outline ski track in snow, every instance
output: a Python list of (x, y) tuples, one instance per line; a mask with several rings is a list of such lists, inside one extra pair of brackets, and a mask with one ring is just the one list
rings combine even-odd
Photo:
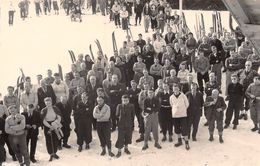
[[(19, 17), (19, 9), (16, 10), (13, 28), (7, 26), (7, 3), (1, 5), (0, 30), (0, 55), (1, 59), (0, 64), (1, 68), (0, 73), (1, 80), (0, 87), (0, 92), (5, 95), (7, 84), (15, 85), (17, 76), (19, 75), (19, 66), (24, 69), (25, 74), (32, 77), (33, 82), (36, 81), (35, 76), (41, 72), (45, 77), (48, 68), (52, 69), (54, 73), (57, 72), (57, 64), (62, 64), (64, 74), (69, 71), (71, 61), (67, 50), (72, 49), (76, 55), (80, 53), (89, 54), (89, 44), (92, 44), (94, 56), (97, 50), (94, 40), (99, 38), (104, 52), (110, 57), (113, 52), (111, 33), (115, 30), (118, 48), (120, 48), (127, 34), (120, 29), (115, 29), (114, 23), (109, 23), (108, 17), (97, 16), (93, 16), (89, 14), (83, 16), (83, 23), (71, 22), (69, 18), (65, 16), (63, 10), (59, 16), (46, 16), (36, 17), (34, 13), (34, 5), (30, 6), (30, 14), (32, 18), (27, 19), (23, 22)], [(250, 132), (252, 125), (251, 120), (245, 121), (241, 121), (236, 132), (230, 128), (224, 131), (224, 144), (219, 144), (218, 140), (217, 131), (215, 131), (215, 142), (208, 142), (208, 128), (203, 126), (206, 119), (202, 118), (200, 124), (197, 138), (197, 142), (190, 141), (191, 151), (186, 151), (184, 146), (175, 149), (174, 144), (177, 140), (176, 135), (174, 135), (174, 143), (161, 143), (163, 149), (159, 150), (155, 149), (154, 142), (149, 142), (149, 148), (146, 152), (141, 151), (143, 143), (134, 143), (139, 135), (136, 126), (133, 136), (133, 143), (128, 147), (132, 154), (128, 156), (123, 153), (120, 159), (99, 156), (101, 149), (96, 131), (93, 131), (93, 140), (90, 146), (90, 150), (84, 150), (80, 153), (77, 151), (76, 136), (73, 130), (73, 123), (71, 135), (69, 142), (73, 148), (69, 150), (65, 149), (57, 153), (62, 159), (48, 162), (49, 157), (46, 150), (44, 136), (41, 130), (37, 147), (36, 159), (40, 161), (32, 166), (65, 166), (74, 165), (81, 166), (86, 165), (119, 166), (153, 166), (157, 165), (166, 166), (170, 165), (179, 166), (242, 166), (246, 165), (255, 166), (260, 166), (260, 160), (259, 155), (260, 153), (259, 134)], [(194, 32), (195, 14), (202, 11), (185, 11), (187, 23), (193, 33)], [(132, 26), (131, 29), (135, 39), (139, 33), (143, 33), (144, 39), (152, 34), (151, 29), (149, 34), (145, 34), (143, 26)], [(208, 30), (212, 23), (210, 11), (203, 11), (204, 15), (206, 30)], [(223, 26), (228, 30), (228, 12), (221, 12)], [(118, 153), (114, 146), (117, 137), (117, 132), (113, 132), (112, 135), (113, 153)], [(9, 155), (4, 166), (12, 166), (17, 165), (17, 162), (12, 162)], [(222, 78), (225, 80), (225, 73)], [(134, 23), (133, 16), (131, 22)], [(222, 87), (224, 93), (225, 87)]]

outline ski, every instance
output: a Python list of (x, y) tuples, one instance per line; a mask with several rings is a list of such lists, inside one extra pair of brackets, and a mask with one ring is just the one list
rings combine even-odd
[(58, 64), (58, 72), (60, 76), (62, 81), (63, 81), (63, 75), (62, 68), (60, 64)]
[(116, 42), (115, 33), (113, 31), (112, 36), (113, 48), (114, 52), (117, 52), (118, 53), (117, 45)]
[(69, 52), (72, 63), (74, 63), (74, 60), (73, 55), (71, 50), (68, 50), (68, 52)]
[(89, 48), (91, 57), (93, 61), (95, 60), (94, 57), (92, 49), (92, 45), (90, 43)]

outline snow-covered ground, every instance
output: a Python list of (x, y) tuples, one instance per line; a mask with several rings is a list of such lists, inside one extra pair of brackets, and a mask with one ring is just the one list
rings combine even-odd
[[(118, 47), (121, 47), (122, 43), (126, 35), (121, 29), (115, 29), (113, 23), (109, 23), (108, 17), (97, 16), (93, 16), (89, 14), (83, 16), (83, 23), (71, 22), (69, 18), (65, 16), (63, 10), (59, 16), (46, 16), (36, 17), (34, 11), (34, 6), (31, 5), (30, 18), (23, 21), (19, 18), (19, 9), (15, 14), (14, 27), (8, 27), (7, 4), (8, 1), (3, 0), (1, 5), (0, 28), (0, 93), (5, 94), (7, 85), (15, 85), (17, 76), (20, 74), (19, 67), (23, 68), (25, 74), (31, 76), (35, 83), (35, 76), (40, 73), (46, 75), (46, 71), (50, 68), (55, 72), (57, 71), (57, 64), (61, 64), (63, 68), (64, 73), (69, 71), (71, 61), (67, 50), (70, 49), (74, 50), (75, 54), (84, 53), (89, 53), (89, 44), (93, 44), (94, 55), (97, 49), (94, 43), (94, 39), (99, 39), (104, 50), (111, 57), (112, 51), (111, 33), (115, 30)], [(150, 147), (147, 151), (143, 152), (141, 150), (143, 143), (136, 144), (135, 141), (139, 136), (136, 127), (133, 137), (133, 142), (130, 148), (132, 155), (128, 156), (124, 155), (119, 159), (99, 156), (101, 150), (96, 131), (93, 131), (93, 141), (90, 145), (91, 149), (80, 153), (77, 151), (76, 138), (75, 133), (72, 131), (69, 142), (74, 148), (70, 150), (65, 149), (57, 153), (62, 158), (49, 163), (48, 161), (49, 157), (46, 151), (44, 138), (42, 132), (40, 135), (37, 150), (36, 157), (39, 163), (31, 165), (53, 165), (57, 166), (84, 165), (93, 165), (148, 166), (159, 165), (166, 166), (170, 165), (195, 166), (218, 166), (222, 165), (231, 166), (260, 166), (260, 143), (260, 134), (250, 132), (252, 125), (251, 120), (245, 121), (241, 121), (236, 132), (231, 129), (224, 130), (224, 144), (219, 144), (217, 135), (215, 135), (215, 141), (212, 143), (208, 141), (208, 130), (203, 125), (206, 119), (202, 118), (198, 134), (198, 142), (190, 142), (191, 150), (186, 152), (185, 147), (175, 148), (173, 143), (161, 143), (162, 149), (158, 150), (153, 147), (153, 142), (149, 142)], [(194, 31), (195, 17), (195, 13), (199, 13), (202, 11), (185, 11), (187, 22), (191, 30)], [(152, 33), (145, 34), (143, 26), (133, 27), (131, 28), (135, 39), (139, 33), (144, 33), (144, 38)], [(206, 30), (212, 25), (211, 18), (211, 11), (204, 12)], [(228, 29), (228, 12), (222, 12), (223, 25)], [(18, 165), (9, 158), (4, 165), (9, 166)], [(117, 137), (117, 132), (112, 133), (112, 142), (114, 146)], [(174, 142), (177, 141), (176, 135), (174, 135)], [(116, 148), (112, 149), (116, 154)]]

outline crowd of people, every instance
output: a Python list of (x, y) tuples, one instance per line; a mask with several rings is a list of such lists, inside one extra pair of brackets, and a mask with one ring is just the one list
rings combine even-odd
[[(163, 6), (163, 1), (155, 5), (156, 0), (152, 0), (143, 7), (137, 7), (141, 3), (137, 0), (132, 7), (136, 13), (136, 25), (141, 23), (142, 13), (144, 18), (145, 32), (148, 32), (150, 21), (154, 33), (144, 41), (141, 32), (137, 40), (133, 40), (130, 36), (126, 36), (126, 40), (122, 43), (122, 47), (108, 59), (103, 55), (102, 51), (98, 51), (95, 60), (89, 55), (79, 54), (75, 63), (71, 64), (71, 71), (65, 74), (63, 81), (60, 73), (54, 73), (49, 69), (45, 78), (41, 74), (37, 75), (37, 84), (32, 84), (30, 76), (23, 76), (23, 82), (16, 87), (8, 86), (7, 91), (0, 106), (0, 164), (6, 160), (5, 143), (13, 160), (27, 166), (32, 162), (37, 162), (35, 156), (39, 132), (43, 129), (47, 151), (50, 156), (49, 162), (60, 157), (56, 153), (63, 148), (72, 148), (68, 143), (71, 132), (71, 123), (75, 124), (75, 131), (77, 139), (78, 151), (80, 152), (84, 149), (91, 149), (92, 132), (97, 132), (102, 149), (101, 154), (119, 158), (122, 154), (122, 148), (126, 154), (131, 154), (128, 145), (132, 143), (132, 137), (136, 117), (140, 136), (136, 141), (138, 143), (143, 142), (143, 151), (149, 148), (148, 143), (153, 138), (155, 148), (161, 149), (159, 138), (160, 132), (162, 136), (161, 142), (173, 142), (173, 134), (176, 133), (177, 141), (174, 146), (179, 147), (184, 144), (187, 151), (190, 147), (189, 140), (197, 141), (197, 134), (201, 117), (204, 115), (207, 121), (203, 126), (208, 126), (209, 136), (209, 141), (214, 141), (214, 128), (218, 130), (219, 142), (224, 144), (223, 130), (229, 128), (232, 119), (233, 129), (236, 130), (240, 120), (247, 120), (249, 109), (253, 126), (252, 131), (260, 133), (260, 76), (258, 70), (260, 63), (260, 57), (248, 40), (240, 31), (226, 32), (221, 36), (211, 29), (207, 36), (204, 30), (201, 38), (195, 39), (191, 32), (184, 34), (179, 31), (175, 21), (171, 27), (171, 21), (162, 24), (160, 14), (168, 13), (167, 6)], [(111, 9), (114, 13), (113, 18), (116, 26), (120, 26), (120, 17), (122, 17), (122, 24), (129, 25), (128, 13), (122, 16), (122, 11), (127, 13), (127, 5), (121, 9), (118, 2), (115, 2)], [(117, 131), (118, 136), (116, 141), (111, 139), (111, 133)], [(112, 151), (112, 141), (118, 150), (116, 156)], [(149, 15), (147, 11), (152, 13), (154, 7), (159, 14), (155, 16)], [(221, 79), (225, 72), (226, 80)], [(177, 15), (171, 20), (176, 21)]]

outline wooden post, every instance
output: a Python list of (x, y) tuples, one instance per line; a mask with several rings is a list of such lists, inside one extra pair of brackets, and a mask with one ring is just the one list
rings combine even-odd
[(180, 35), (182, 36), (183, 34), (182, 35), (182, 30), (183, 26), (182, 28), (183, 24), (183, 20), (182, 16), (183, 8), (183, 0), (179, 0), (179, 10), (180, 16), (179, 14), (180, 19), (179, 30)]

